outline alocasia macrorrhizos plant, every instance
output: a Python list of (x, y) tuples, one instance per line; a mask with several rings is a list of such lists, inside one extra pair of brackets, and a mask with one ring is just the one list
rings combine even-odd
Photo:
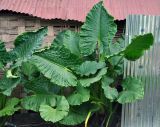
[[(108, 13), (104, 7), (102, 2), (100, 2), (94, 6), (88, 14), (84, 23), (79, 33), (68, 30), (59, 33), (52, 43), (50, 47), (40, 48), (44, 38), (47, 34), (47, 28), (42, 28), (37, 31), (24, 33), (16, 38), (14, 43), (15, 47), (14, 49), (8, 52), (5, 50), (3, 41), (0, 44), (0, 67), (4, 74), (0, 81), (0, 93), (8, 97), (3, 106), (0, 105), (0, 117), (11, 115), (16, 111), (21, 108), (28, 110), (32, 110), (39, 113), (44, 120), (65, 125), (77, 125), (84, 122), (86, 127), (90, 117), (98, 116), (98, 114), (103, 114), (103, 116), (109, 120), (105, 121), (107, 127), (114, 108), (112, 111), (112, 103), (117, 102), (122, 104), (127, 103), (134, 102), (135, 100), (142, 99), (144, 95), (144, 85), (139, 79), (129, 76), (122, 79), (121, 85), (123, 89), (119, 92), (117, 89), (117, 81), (123, 73), (123, 59), (134, 61), (141, 57), (144, 51), (150, 48), (153, 43), (153, 36), (149, 33), (144, 35), (136, 36), (127, 47), (124, 47), (124, 41), (121, 37), (118, 42), (113, 43), (113, 39), (117, 31), (117, 27), (112, 16), (108, 14)], [(21, 99), (12, 98), (11, 93), (19, 84), (24, 87), (24, 89), (28, 96)]]

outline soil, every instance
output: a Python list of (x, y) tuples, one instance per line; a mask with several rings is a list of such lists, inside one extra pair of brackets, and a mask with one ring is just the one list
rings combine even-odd
[[(40, 115), (38, 113), (30, 112), (28, 113), (17, 113), (10, 118), (9, 119), (7, 123), (6, 121), (6, 126), (4, 127), (66, 127), (66, 126), (57, 126), (54, 124), (45, 122), (43, 119), (41, 119)], [(77, 127), (84, 127), (82, 126), (74, 126)], [(68, 125), (67, 127), (70, 127)], [(72, 125), (71, 127), (73, 127)]]
[[(38, 113), (33, 112), (19, 113), (19, 112), (17, 113), (10, 118), (9, 118), (8, 122), (7, 122), (5, 127), (84, 127), (84, 124), (80, 126), (57, 126), (54, 124), (48, 123), (43, 120)], [(120, 127), (120, 123), (121, 113), (120, 114), (121, 107), (119, 107), (118, 111), (115, 115), (114, 113), (114, 117), (112, 117), (112, 122), (110, 123), (110, 127)], [(88, 127), (95, 127), (95, 126), (92, 126), (93, 125), (95, 124), (90, 123), (92, 124), (91, 126)], [(96, 127), (103, 127), (101, 125), (100, 126), (96, 126)], [(95, 120), (90, 120), (93, 121), (95, 122)]]
[(7, 123), (8, 124), (4, 127), (56, 127), (52, 125), (54, 124), (47, 123), (42, 119), (41, 118), (39, 114), (38, 113), (34, 113), (31, 112), (27, 113), (17, 113), (11, 117)]

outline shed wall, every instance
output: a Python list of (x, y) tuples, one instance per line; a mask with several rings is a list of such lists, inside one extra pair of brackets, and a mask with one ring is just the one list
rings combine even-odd
[[(15, 12), (5, 11), (1, 11), (0, 14), (0, 40), (4, 41), (8, 50), (13, 48), (14, 47), (13, 42), (17, 36), (18, 35), (24, 32), (28, 31), (32, 31), (45, 26), (48, 26), (48, 35), (45, 39), (43, 45), (50, 45), (57, 33), (63, 30), (68, 29), (75, 31), (79, 31), (80, 27), (81, 27), (82, 23), (77, 21), (70, 21), (72, 20), (67, 21), (55, 19), (53, 20), (48, 20), (42, 19), (24, 14), (17, 13)], [(118, 27), (118, 32), (117, 30), (116, 38), (120, 37), (124, 31), (125, 25), (125, 20), (121, 21), (115, 21)]]
[(0, 13), (0, 39), (5, 42), (6, 42), (6, 47), (7, 49), (11, 49), (15, 46), (13, 46), (13, 42), (17, 36), (17, 35), (22, 33), (26, 31), (32, 31), (45, 26), (48, 26), (48, 35), (45, 39), (44, 41), (44, 45), (50, 45), (50, 44), (58, 32), (59, 32), (65, 29), (70, 29), (76, 31), (78, 31), (80, 26), (81, 26), (81, 23), (69, 21), (57, 20), (45, 20), (38, 18), (26, 15), (20, 14), (4, 13)]

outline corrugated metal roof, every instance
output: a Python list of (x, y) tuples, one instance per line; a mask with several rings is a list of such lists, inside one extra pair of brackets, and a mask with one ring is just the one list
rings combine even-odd
[[(43, 19), (56, 19), (71, 20), (84, 21), (86, 16), (88, 12), (92, 7), (95, 3), (99, 2), (99, 0), (0, 0), (0, 10), (8, 10), (16, 12), (23, 13), (42, 18)], [(122, 20), (126, 18), (129, 14), (137, 14), (156, 15), (160, 15), (160, 0), (104, 0), (105, 2), (105, 6), (110, 13), (114, 16), (116, 20)]]

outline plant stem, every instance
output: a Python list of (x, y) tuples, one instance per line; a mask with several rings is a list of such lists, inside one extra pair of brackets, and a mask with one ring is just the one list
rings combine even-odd
[(106, 56), (107, 59), (109, 59), (116, 56), (123, 56), (123, 54), (124, 50), (121, 51), (116, 53), (109, 56)]
[(91, 111), (90, 111), (87, 116), (86, 120), (85, 121), (85, 127), (89, 127), (87, 126), (88, 124), (88, 122), (91, 115)]
[(110, 119), (113, 113), (114, 112), (110, 113), (110, 114), (107, 121), (106, 126), (107, 127), (109, 126)]
[(121, 56), (121, 57), (117, 63), (116, 66), (123, 60), (123, 56)]
[(2, 117), (4, 118), (0, 118), (0, 120), (3, 120), (1, 121), (0, 122), (0, 127), (4, 127), (5, 122), (7, 121), (8, 117)]
[(106, 127), (109, 127), (109, 123), (112, 116), (114, 114), (118, 107), (118, 104), (115, 104), (117, 105), (113, 108), (115, 109), (111, 111), (108, 118), (106, 123)]
[(7, 98), (5, 95), (1, 94), (0, 95), (0, 108), (1, 110), (4, 106), (5, 107), (6, 102)]

